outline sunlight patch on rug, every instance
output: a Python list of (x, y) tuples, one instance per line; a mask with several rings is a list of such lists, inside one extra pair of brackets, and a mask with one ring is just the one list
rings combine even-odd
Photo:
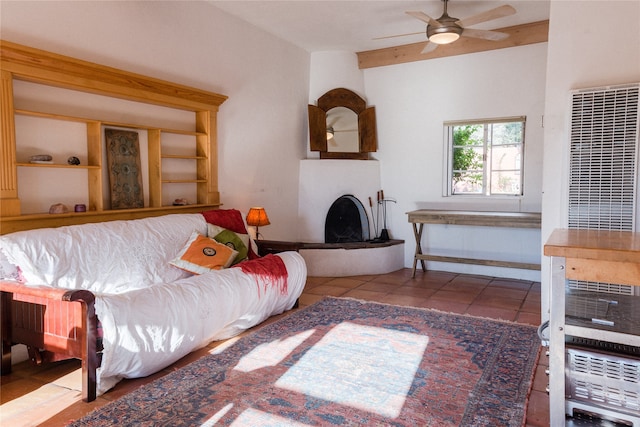
[(255, 427), (272, 427), (276, 426), (299, 427), (304, 427), (308, 424), (298, 423), (287, 418), (250, 408), (242, 412), (236, 420), (231, 423), (231, 426), (244, 427), (248, 426)]
[(409, 390), (428, 344), (428, 337), (407, 332), (360, 325), (348, 322), (344, 322), (335, 326), (274, 384), (279, 387), (336, 403), (394, 418), (400, 414)]
[(281, 340), (275, 340), (258, 346), (245, 356), (241, 358), (234, 369), (243, 372), (248, 372), (271, 366), (275, 366), (281, 362), (295, 349), (316, 331), (312, 329)]
[(200, 427), (212, 427), (218, 424), (219, 421), (232, 409), (234, 405), (230, 403), (216, 413), (210, 418), (203, 423)]

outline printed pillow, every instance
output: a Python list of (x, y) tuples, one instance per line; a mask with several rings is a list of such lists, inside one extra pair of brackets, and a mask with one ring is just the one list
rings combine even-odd
[(212, 238), (218, 242), (224, 244), (237, 251), (238, 254), (232, 264), (232, 266), (248, 258), (249, 235), (235, 233), (234, 232), (212, 224), (208, 224), (208, 237)]
[(190, 238), (175, 259), (169, 262), (173, 265), (187, 271), (197, 274), (202, 274), (214, 270), (218, 270), (229, 267), (237, 256), (238, 252), (229, 247), (210, 238), (202, 235), (197, 232), (193, 232)]

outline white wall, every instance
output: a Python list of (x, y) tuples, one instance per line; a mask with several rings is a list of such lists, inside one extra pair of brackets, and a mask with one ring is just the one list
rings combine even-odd
[(345, 51), (321, 51), (311, 53), (310, 85), (309, 88), (309, 103), (315, 104), (318, 98), (328, 91), (337, 88), (341, 87), (349, 89), (361, 96), (365, 98), (363, 73), (358, 67), (358, 61), (356, 53)]
[[(568, 143), (570, 112), (570, 90), (604, 86), (640, 81), (640, 1), (552, 1), (550, 12), (549, 48), (547, 66), (544, 143), (544, 163), (542, 243), (546, 241), (553, 229), (565, 227), (567, 219)], [(543, 317), (548, 315), (548, 289), (550, 281), (549, 258), (544, 258), (543, 263), (542, 281), (543, 287)], [(615, 22), (615, 31), (610, 33), (599, 31), (602, 27), (596, 23)]]
[(227, 95), (229, 99), (222, 105), (218, 116), (219, 160), (219, 187), (224, 207), (233, 207), (245, 211), (252, 205), (265, 205), (272, 224), (260, 230), (266, 238), (296, 239), (297, 235), (298, 177), (299, 161), (305, 157), (307, 134), (306, 106), (308, 101), (310, 55), (303, 50), (263, 32), (223, 12), (207, 2), (146, 2), (142, 1), (106, 2), (47, 1), (43, 2), (2, 1), (1, 36), (6, 40)]
[[(370, 69), (364, 71), (366, 95), (370, 104), (376, 106), (379, 146), (376, 156), (381, 166), (381, 183), (386, 196), (396, 198), (399, 203), (388, 206), (388, 222), (391, 235), (410, 243), (405, 246), (405, 266), (412, 266), (414, 249), (412, 231), (405, 212), (422, 208), (444, 208), (519, 211), (541, 211), (541, 199), (543, 134), (541, 120), (543, 115), (547, 43), (519, 47)], [(443, 137), (443, 122), (450, 120), (502, 117), (526, 115), (525, 171), (524, 196), (484, 199), (476, 197), (443, 197), (444, 142)], [(491, 254), (499, 259), (529, 262), (540, 262), (540, 233), (529, 230), (470, 229), (450, 226), (427, 226), (433, 230), (432, 238), (425, 238), (423, 247), (444, 254), (464, 249), (466, 256), (479, 256), (478, 251)], [(429, 268), (451, 271), (539, 280), (539, 272), (531, 271), (445, 263), (429, 263)]]

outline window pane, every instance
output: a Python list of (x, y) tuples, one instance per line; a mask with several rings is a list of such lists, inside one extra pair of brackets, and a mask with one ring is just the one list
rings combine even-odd
[[(453, 193), (460, 193), (454, 189), (468, 188), (468, 184), (479, 185), (482, 189), (483, 177), (483, 151), (482, 147), (454, 147), (453, 152), (453, 166), (452, 177)], [(462, 187), (455, 185), (460, 181), (464, 181), (467, 183)], [(472, 192), (476, 192), (475, 188)]]
[(480, 171), (472, 171), (458, 172), (457, 177), (455, 177), (452, 183), (452, 194), (483, 194), (483, 177), (481, 169)]
[(466, 125), (462, 126), (453, 126), (453, 145), (457, 147), (458, 146), (473, 146), (482, 147), (484, 143), (484, 133), (482, 125)]
[(484, 140), (484, 127), (481, 125), (465, 125), (463, 126), (455, 126), (453, 130), (454, 145), (453, 154), (452, 194), (482, 194), (483, 190), (483, 162)]
[(490, 152), (491, 162), (491, 168), (493, 171), (506, 170), (520, 170), (520, 158), (521, 146), (505, 145), (503, 146), (493, 146)]
[(517, 143), (522, 145), (523, 139), (523, 122), (511, 122), (509, 123), (497, 123), (490, 125), (492, 137), (492, 145), (512, 144)]
[(491, 174), (491, 194), (502, 194), (517, 195), (521, 194), (520, 171), (493, 171)]

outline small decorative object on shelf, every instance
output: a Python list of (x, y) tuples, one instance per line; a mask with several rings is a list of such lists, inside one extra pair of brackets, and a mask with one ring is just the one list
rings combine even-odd
[(80, 165), (80, 163), (81, 163), (79, 158), (75, 156), (72, 156), (67, 159), (67, 163), (70, 165)]
[(52, 156), (47, 154), (41, 154), (37, 155), (34, 155), (30, 157), (30, 163), (37, 164), (49, 164), (53, 163), (52, 160)]
[(57, 203), (50, 206), (49, 213), (52, 214), (56, 214), (67, 213), (70, 211), (69, 210), (66, 205), (65, 205), (61, 203)]
[(188, 205), (188, 202), (186, 198), (178, 198), (174, 200), (173, 205), (176, 206), (183, 206)]
[(74, 211), (77, 212), (86, 212), (86, 205), (84, 204), (76, 204), (74, 208)]

